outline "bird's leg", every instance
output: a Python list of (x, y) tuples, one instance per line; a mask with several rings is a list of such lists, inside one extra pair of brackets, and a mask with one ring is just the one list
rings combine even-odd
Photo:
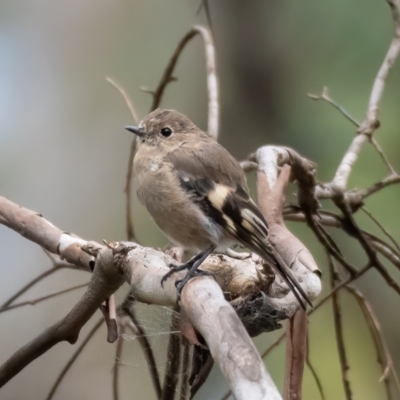
[(188, 261), (185, 263), (181, 265), (175, 265), (171, 264), (169, 265), (170, 269), (170, 271), (166, 274), (165, 274), (161, 280), (161, 285), (163, 288), (164, 283), (170, 276), (179, 271), (185, 270), (186, 269), (190, 270), (192, 268), (193, 264), (201, 258), (203, 254), (203, 252), (201, 252), (193, 257)]
[(186, 283), (193, 277), (203, 275), (213, 275), (208, 272), (200, 270), (198, 270), (198, 268), (210, 254), (214, 251), (216, 247), (214, 246), (210, 246), (210, 247), (199, 254), (196, 258), (183, 280), (176, 281), (175, 285), (177, 289), (178, 293), (178, 300), (179, 302), (181, 296), (181, 292)]
[(178, 290), (178, 301), (180, 298), (180, 293), (184, 286), (191, 277), (202, 275), (210, 275), (210, 273), (203, 271), (197, 269), (206, 258), (215, 250), (215, 246), (210, 246), (209, 248), (203, 251), (192, 258), (184, 264), (177, 266), (171, 266), (171, 270), (166, 274), (163, 277), (161, 281), (161, 286), (163, 286), (164, 282), (172, 275), (176, 272), (181, 271), (187, 269), (189, 270), (187, 274), (183, 280), (178, 280), (175, 284)]

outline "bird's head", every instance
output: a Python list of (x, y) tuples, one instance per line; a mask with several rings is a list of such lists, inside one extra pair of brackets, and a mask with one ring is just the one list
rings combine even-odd
[(201, 130), (186, 116), (174, 110), (164, 109), (158, 108), (149, 114), (140, 122), (138, 126), (127, 126), (126, 129), (138, 136), (140, 145), (146, 145), (157, 146), (163, 143), (173, 143), (177, 141), (181, 141), (185, 135), (197, 132)]

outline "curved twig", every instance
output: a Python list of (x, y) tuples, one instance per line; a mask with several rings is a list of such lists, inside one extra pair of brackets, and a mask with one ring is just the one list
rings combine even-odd
[(7, 311), (27, 305), (34, 305), (38, 303), (58, 296), (69, 292), (75, 290), (85, 287), (89, 284), (88, 283), (84, 283), (86, 284), (83, 284), (68, 288), (52, 294), (45, 296), (26, 301), (6, 306), (2, 306), (0, 309), (0, 313)]
[[(352, 391), (350, 385), (350, 381), (348, 377), (349, 366), (345, 347), (343, 331), (343, 327), (341, 309), (338, 295), (338, 291), (332, 294), (332, 301), (334, 320), (336, 339), (337, 343), (342, 375), (342, 380), (345, 393), (347, 400), (352, 400), (353, 396)], [(329, 265), (330, 269), (330, 274), (331, 288), (335, 288), (335, 283), (337, 279), (337, 272), (336, 272), (332, 257), (328, 254)]]
[(7, 310), (10, 307), (7, 307), (23, 294), (37, 283), (56, 272), (57, 271), (63, 268), (66, 268), (66, 265), (57, 265), (44, 272), (36, 277), (28, 283), (11, 297), (1, 305), (0, 310), (0, 312)]
[[(136, 148), (136, 134), (132, 139), (128, 160), (128, 164), (126, 178), (126, 185), (124, 190), (126, 195), (126, 212), (127, 234), (127, 239), (130, 241), (136, 241), (132, 219), (132, 191), (133, 163), (134, 156)], [(138, 117), (134, 107), (132, 101), (127, 93), (125, 89), (118, 84), (111, 78), (107, 77), (106, 80), (118, 90), (121, 95), (122, 95), (134, 121), (136, 124), (138, 121)]]
[(94, 335), (103, 324), (105, 321), (102, 317), (93, 327), (89, 332), (81, 344), (76, 350), (72, 356), (59, 375), (56, 381), (53, 385), (46, 399), (47, 400), (51, 400), (53, 397), (57, 389), (61, 383), (65, 376), (68, 371), (82, 352), (88, 343)]
[(125, 331), (125, 327), (124, 324), (120, 324), (120, 330), (118, 339), (115, 352), (115, 357), (113, 371), (113, 400), (119, 400), (119, 379), (120, 363), (123, 347), (124, 341), (123, 336)]
[(150, 111), (154, 110), (159, 107), (164, 92), (167, 85), (177, 79), (173, 77), (173, 72), (181, 53), (190, 40), (198, 34), (200, 34), (203, 40), (205, 48), (205, 53), (207, 77), (208, 101), (208, 125), (207, 132), (216, 139), (218, 137), (219, 129), (219, 112), (220, 108), (219, 103), (219, 98), (218, 79), (216, 69), (216, 62), (215, 49), (212, 35), (209, 29), (202, 26), (193, 26), (191, 30), (184, 36), (178, 44), (165, 70), (157, 89), (153, 93), (153, 102)]
[(387, 398), (388, 400), (392, 399), (388, 372), (392, 374), (398, 395), (400, 399), (400, 383), (394, 366), (393, 361), (382, 331), (379, 320), (374, 312), (370, 303), (365, 298), (359, 290), (351, 286), (347, 286), (346, 290), (354, 296), (361, 309), (369, 329), (377, 351), (377, 362), (381, 365), (382, 375), (379, 381), (384, 381)]

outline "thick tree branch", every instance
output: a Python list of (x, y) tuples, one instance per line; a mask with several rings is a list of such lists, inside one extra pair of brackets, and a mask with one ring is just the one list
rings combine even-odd
[(72, 344), (76, 342), (81, 328), (92, 316), (105, 300), (110, 296), (122, 285), (123, 281), (122, 277), (115, 268), (112, 258), (112, 254), (110, 250), (104, 249), (98, 255), (95, 268), (87, 290), (81, 299), (65, 317), (47, 329), (41, 334), (12, 355), (0, 368), (0, 387), (6, 383), (26, 366), (31, 362), (47, 351), (56, 344), (62, 341), (67, 341)]
[(4, 224), (17, 232), (24, 237), (38, 244), (50, 253), (57, 254), (68, 262), (88, 271), (92, 270), (94, 266), (94, 257), (82, 251), (80, 246), (87, 244), (87, 242), (61, 230), (42, 217), (42, 215), (17, 205), (5, 198), (0, 196), (0, 216), (3, 217)]
[(274, 383), (268, 374), (261, 358), (234, 310), (226, 301), (218, 285), (210, 278), (206, 277), (202, 279), (194, 278), (189, 281), (182, 291), (182, 306), (196, 330), (202, 335), (207, 343), (214, 360), (218, 363), (231, 388), (236, 399), (243, 400), (251, 398), (252, 400), (263, 399), (277, 400), (281, 397)]

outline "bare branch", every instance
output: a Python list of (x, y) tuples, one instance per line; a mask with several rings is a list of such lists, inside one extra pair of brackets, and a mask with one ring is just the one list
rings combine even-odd
[(309, 334), (307, 334), (307, 345), (306, 360), (306, 364), (310, 370), (311, 373), (315, 381), (319, 391), (322, 400), (325, 400), (325, 397), (323, 389), (320, 378), (319, 378), (317, 373), (311, 362), (310, 357), (310, 355)]
[(208, 125), (207, 132), (216, 139), (218, 137), (219, 129), (219, 112), (220, 108), (219, 103), (219, 98), (218, 79), (216, 69), (216, 63), (215, 48), (211, 32), (207, 28), (200, 26), (193, 26), (191, 30), (182, 38), (174, 52), (167, 66), (159, 84), (153, 95), (153, 102), (151, 108), (153, 110), (159, 107), (165, 88), (170, 82), (174, 81), (173, 74), (174, 69), (182, 51), (191, 39), (198, 34), (200, 34), (203, 40), (205, 48), (205, 53), (207, 76), (208, 100)]
[(113, 79), (109, 77), (105, 77), (106, 81), (116, 88), (123, 97), (128, 108), (131, 114), (132, 118), (135, 123), (137, 123), (139, 119), (136, 112), (132, 101), (124, 88), (120, 85)]
[(29, 282), (22, 288), (5, 302), (4, 302), (0, 308), (0, 312), (5, 311), (11, 303), (12, 303), (23, 294), (37, 283), (59, 270), (66, 267), (65, 265), (57, 265), (39, 275)]
[(381, 365), (382, 375), (380, 381), (384, 381), (387, 398), (388, 400), (392, 399), (388, 372), (392, 374), (396, 387), (398, 396), (400, 397), (400, 386), (399, 381), (393, 361), (383, 334), (380, 323), (370, 303), (365, 298), (359, 290), (351, 286), (347, 286), (346, 288), (356, 299), (362, 311), (374, 341), (377, 353), (377, 362)]
[(179, 330), (179, 314), (174, 312), (171, 316), (170, 335), (168, 343), (167, 355), (167, 359), (163, 386), (161, 400), (173, 400), (175, 397), (176, 390), (178, 383), (179, 378), (180, 360), (181, 353), (180, 336), (175, 332)]
[(20, 349), (9, 358), (0, 368), (0, 387), (5, 384), (26, 366), (61, 341), (67, 341), (72, 344), (76, 342), (81, 328), (92, 316), (102, 303), (106, 299), (116, 291), (123, 283), (122, 277), (117, 272), (114, 266), (112, 252), (106, 248), (100, 252), (97, 257), (96, 264), (88, 289), (80, 300), (66, 316)]
[[(286, 336), (286, 332), (284, 332), (261, 354), (261, 358), (263, 359), (266, 358), (273, 349), (283, 342)], [(230, 390), (220, 399), (223, 400), (228, 400), (228, 398), (232, 395), (232, 391)]]
[[(126, 200), (126, 212), (127, 234), (127, 239), (130, 241), (136, 241), (132, 220), (132, 191), (133, 163), (134, 156), (136, 148), (136, 134), (132, 139), (128, 161), (128, 165), (126, 177), (126, 184), (125, 188)], [(122, 87), (113, 80), (107, 76), (106, 80), (116, 88), (120, 93), (123, 97), (135, 123), (139, 120), (132, 101), (124, 88)]]
[(181, 377), (180, 392), (179, 400), (185, 400), (189, 398), (190, 389), (189, 384), (190, 372), (191, 374), (190, 365), (191, 346), (189, 343), (183, 336), (180, 337), (181, 341), (180, 345), (182, 350), (182, 359), (180, 373)]
[(400, 286), (391, 276), (387, 270), (377, 257), (376, 251), (369, 241), (367, 236), (362, 233), (355, 221), (352, 214), (349, 205), (344, 198), (341, 199), (337, 198), (335, 203), (339, 206), (343, 213), (345, 218), (344, 224), (345, 230), (357, 239), (369, 258), (371, 264), (382, 276), (385, 280), (387, 284), (391, 287), (400, 295)]
[(79, 285), (57, 292), (46, 296), (45, 296), (30, 300), (22, 302), (16, 304), (12, 304), (7, 306), (2, 306), (0, 309), (0, 313), (7, 311), (27, 305), (34, 305), (38, 303), (48, 299), (53, 298), (71, 291), (79, 289), (87, 286), (89, 284), (87, 283)]
[(263, 362), (253, 343), (249, 337), (233, 308), (226, 301), (217, 283), (209, 277), (196, 278), (187, 283), (182, 292), (182, 307), (193, 325), (206, 341), (214, 360), (218, 362), (223, 373), (228, 381), (236, 399), (243, 400), (251, 398), (252, 400), (263, 399), (277, 400), (282, 398), (266, 370)]
[(136, 150), (136, 135), (132, 140), (129, 154), (127, 171), (126, 178), (125, 195), (126, 193), (126, 211), (127, 233), (127, 239), (130, 241), (137, 241), (135, 234), (133, 225), (132, 220), (132, 202), (133, 204), (132, 195), (133, 168), (134, 155)]
[(365, 120), (360, 125), (357, 136), (353, 140), (338, 168), (332, 182), (334, 186), (342, 190), (346, 189), (347, 182), (353, 166), (357, 159), (363, 145), (372, 135), (374, 131), (378, 128), (380, 124), (378, 120), (379, 103), (380, 103), (389, 73), (398, 56), (400, 49), (400, 6), (398, 0), (387, 0), (392, 12), (392, 16), (395, 26), (394, 35), (388, 51), (375, 79), (371, 92)]
[(81, 344), (74, 353), (70, 359), (61, 372), (56, 381), (52, 387), (46, 399), (47, 400), (51, 400), (53, 397), (57, 389), (61, 383), (69, 369), (70, 369), (78, 357), (82, 352), (91, 339), (101, 326), (102, 326), (105, 321), (102, 317), (93, 327), (87, 335)]
[(377, 140), (373, 137), (371, 137), (371, 141), (372, 145), (373, 145), (384, 163), (388, 169), (391, 175), (397, 174), (394, 168), (391, 164), (388, 158), (379, 144)]
[(325, 229), (318, 222), (313, 215), (307, 215), (306, 218), (308, 224), (313, 231), (315, 235), (328, 252), (331, 255), (348, 271), (350, 275), (354, 275), (357, 273), (357, 269), (352, 265), (348, 262), (346, 260), (341, 253), (340, 249), (338, 248), (336, 244)]
[(243, 160), (245, 161), (240, 162), (240, 164), (242, 168), (245, 172), (249, 172), (257, 170), (258, 166), (259, 165), (255, 162), (247, 160)]
[(204, 7), (205, 12), (208, 26), (209, 26), (211, 32), (213, 35), (212, 23), (211, 18), (211, 14), (208, 0), (201, 0), (197, 12), (198, 15), (200, 13), (202, 8)]
[[(316, 95), (308, 94), (309, 97), (314, 100), (324, 100), (330, 104), (338, 110), (354, 125), (358, 128), (360, 127), (360, 123), (345, 110), (341, 105), (337, 103), (329, 96), (327, 87), (324, 87), (321, 95)], [(375, 138), (371, 136), (371, 142), (389, 170), (391, 174), (395, 174), (395, 171), (382, 149)]]
[[(400, 254), (394, 249), (385, 242), (373, 235), (363, 230), (362, 229), (362, 234), (368, 238), (371, 246), (374, 250), (378, 252), (390, 261), (397, 267), (400, 268)], [(319, 211), (319, 221), (322, 225), (345, 229), (343, 218), (339, 216), (329, 212), (325, 212)], [(306, 217), (302, 211), (296, 210), (294, 211), (290, 208), (285, 211), (284, 215), (285, 219), (292, 221), (299, 222), (305, 222), (307, 221)]]
[(120, 324), (120, 334), (117, 342), (115, 356), (113, 371), (113, 400), (119, 400), (119, 376), (122, 352), (123, 348), (124, 340), (123, 336), (125, 332), (125, 328), (124, 324)]
[[(285, 195), (285, 190), (291, 174), (295, 174), (303, 163), (303, 159), (294, 152), (289, 149), (270, 146), (266, 146), (257, 151), (258, 170), (257, 175), (257, 185), (259, 206), (269, 226), (269, 237), (271, 242), (279, 255), (288, 266), (296, 267), (296, 274), (299, 281), (303, 283), (305, 291), (310, 298), (315, 299), (319, 294), (321, 289), (320, 282), (318, 275), (319, 270), (317, 265), (309, 250), (286, 227), (284, 223), (282, 214)], [(292, 316), (298, 307), (298, 303), (295, 299), (293, 293), (288, 293), (286, 302), (287, 308), (291, 307), (289, 302), (292, 301), (293, 309)], [(288, 165), (284, 165), (278, 178), (277, 172), (279, 165), (291, 162), (292, 170)], [(303, 176), (302, 183), (306, 184), (307, 174)], [(314, 206), (313, 200), (311, 206)], [(310, 162), (309, 167), (312, 167)]]
[(152, 348), (144, 330), (137, 320), (133, 311), (132, 307), (134, 300), (133, 296), (130, 293), (120, 307), (122, 318), (123, 319), (122, 323), (125, 327), (129, 328), (133, 335), (137, 338), (140, 345), (148, 366), (150, 375), (157, 398), (160, 399), (162, 392), (159, 374), (158, 372), (154, 354)]
[[(5, 198), (0, 196), (0, 214), (6, 222), (6, 225), (24, 237), (38, 244), (46, 250), (54, 254), (58, 254), (68, 262), (87, 271), (91, 271), (94, 266), (94, 257), (82, 251), (81, 246), (89, 243), (71, 234), (65, 233), (42, 217), (42, 215), (18, 205)], [(94, 246), (101, 247), (100, 245), (91, 242)]]
[[(372, 267), (369, 264), (358, 271), (356, 275), (352, 277), (346, 278), (348, 279), (342, 281), (338, 284), (326, 295), (321, 299), (314, 305), (313, 309), (309, 310), (307, 314), (309, 316), (315, 312), (332, 297), (332, 295), (340, 290), (347, 285), (363, 275)], [(286, 336), (286, 333), (284, 333), (278, 337), (261, 355), (262, 359), (263, 358), (267, 357), (270, 352), (281, 343)], [(220, 400), (226, 400), (232, 395), (232, 391), (230, 389)]]
[(336, 102), (329, 96), (327, 87), (323, 87), (323, 91), (320, 95), (308, 94), (308, 97), (315, 101), (322, 100), (327, 102), (337, 109), (343, 115), (354, 125), (359, 128), (360, 124), (360, 123), (345, 110), (341, 105)]
[[(346, 397), (347, 400), (352, 400), (353, 398), (349, 380), (348, 375), (349, 366), (346, 353), (344, 341), (342, 321), (341, 313), (341, 309), (339, 301), (338, 293), (336, 292), (332, 294), (332, 300), (335, 328), (336, 338), (338, 346), (339, 356), (341, 368), (343, 385)], [(331, 280), (331, 287), (334, 288), (335, 286), (335, 281), (336, 273), (332, 258), (328, 254), (329, 261)]]
[(381, 181), (374, 184), (368, 188), (355, 193), (354, 196), (360, 196), (362, 200), (363, 199), (364, 199), (371, 195), (388, 186), (395, 184), (400, 183), (400, 176), (396, 173), (394, 174), (389, 176), (385, 178)]
[(191, 373), (189, 383), (191, 386), (190, 395), (190, 399), (193, 399), (195, 395), (200, 388), (204, 383), (211, 372), (214, 364), (214, 361), (208, 349), (204, 349), (199, 346), (192, 346), (193, 350), (192, 358)]
[(372, 213), (371, 213), (364, 207), (362, 207), (361, 210), (367, 215), (368, 215), (371, 220), (375, 222), (375, 223), (389, 239), (393, 244), (400, 253), (400, 246), (390, 233), (386, 230), (382, 224), (374, 217)]
[(289, 319), (286, 328), (286, 360), (284, 384), (284, 399), (291, 400), (302, 400), (302, 381), (306, 356), (307, 328), (307, 315), (305, 311), (301, 309), (299, 309), (294, 316)]

